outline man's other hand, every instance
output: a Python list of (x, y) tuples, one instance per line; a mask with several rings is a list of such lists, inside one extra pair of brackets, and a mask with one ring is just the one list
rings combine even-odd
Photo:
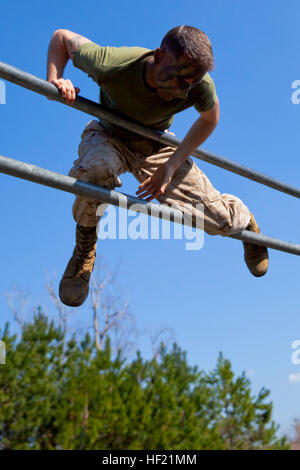
[[(76, 97), (76, 94), (80, 92), (80, 90), (78, 87), (74, 87), (72, 83), (69, 79), (65, 79), (62, 78), (58, 79), (54, 79), (49, 82), (52, 83), (60, 90), (63, 97), (64, 99), (65, 97), (66, 104), (72, 105), (75, 101)], [(52, 98), (48, 98), (49, 100), (53, 100)]]
[(152, 176), (148, 178), (140, 184), (139, 188), (136, 192), (137, 196), (139, 194), (138, 198), (142, 199), (147, 196), (150, 196), (145, 200), (148, 202), (160, 195), (165, 193), (166, 189), (170, 182), (176, 169), (167, 162), (160, 165)]

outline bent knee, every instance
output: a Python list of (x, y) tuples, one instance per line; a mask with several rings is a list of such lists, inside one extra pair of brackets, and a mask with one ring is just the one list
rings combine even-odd
[(118, 175), (109, 166), (105, 165), (96, 165), (92, 164), (87, 167), (83, 165), (79, 164), (72, 168), (69, 172), (69, 176), (106, 187), (106, 188), (111, 189), (122, 186), (122, 183)]

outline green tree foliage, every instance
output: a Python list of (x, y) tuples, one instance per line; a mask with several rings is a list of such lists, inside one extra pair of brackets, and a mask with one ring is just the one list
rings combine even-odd
[(0, 365), (0, 449), (184, 449), (279, 449), (288, 448), (285, 438), (279, 439), (276, 435), (278, 430), (271, 418), (272, 404), (266, 402), (269, 392), (263, 388), (257, 397), (251, 396), (250, 381), (244, 376), (234, 378), (230, 362), (220, 354), (215, 370), (208, 374), (188, 365), (185, 353), (175, 343), (169, 352), (162, 343), (160, 354), (151, 360), (144, 360), (139, 351), (132, 362), (125, 361), (120, 350), (116, 357), (112, 357), (109, 337), (102, 351), (97, 351), (88, 333), (81, 342), (74, 337), (66, 341), (64, 332), (45, 316), (39, 308), (32, 322), (24, 324), (20, 339), (10, 333), (7, 324), (1, 338), (6, 342), (6, 365)]

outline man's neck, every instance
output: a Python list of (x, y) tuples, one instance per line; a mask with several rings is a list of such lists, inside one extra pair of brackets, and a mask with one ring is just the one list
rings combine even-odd
[(145, 80), (149, 88), (156, 89), (156, 83), (154, 77), (154, 72), (155, 64), (154, 57), (150, 56), (152, 57), (149, 57), (146, 63)]

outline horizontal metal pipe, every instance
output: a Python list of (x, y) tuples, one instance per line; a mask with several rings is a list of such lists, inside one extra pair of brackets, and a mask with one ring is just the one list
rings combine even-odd
[[(100, 105), (92, 101), (77, 95), (76, 102), (72, 105), (67, 105), (98, 118), (102, 118), (116, 125), (158, 142), (162, 144), (177, 147), (181, 142), (181, 140), (167, 133), (145, 127), (130, 120), (109, 111)], [(300, 189), (291, 185), (285, 183), (245, 166), (202, 149), (198, 148), (191, 154), (195, 157), (229, 171), (277, 190), (300, 199)], [(28, 89), (60, 102), (66, 105), (65, 101), (56, 87), (52, 84), (35, 76), (3, 62), (0, 62), (0, 77)]]
[[(27, 163), (0, 155), (0, 172), (40, 184), (85, 197), (108, 203), (123, 208), (135, 210), (137, 203), (141, 209), (136, 212), (141, 212), (171, 221), (182, 219), (182, 213), (179, 211), (164, 205), (150, 203), (133, 196), (90, 183)], [(187, 221), (186, 225), (193, 226), (191, 222)]]
[[(184, 220), (182, 212), (166, 205), (154, 204), (129, 195), (76, 179), (72, 177), (64, 175), (27, 163), (0, 155), (0, 172), (47, 186), (71, 193), (90, 198), (124, 208), (131, 209), (137, 212), (141, 212), (149, 215), (168, 220), (177, 222), (197, 228), (192, 221)], [(229, 237), (264, 246), (297, 255), (300, 255), (300, 245), (289, 243), (263, 235), (259, 235), (245, 230)]]

